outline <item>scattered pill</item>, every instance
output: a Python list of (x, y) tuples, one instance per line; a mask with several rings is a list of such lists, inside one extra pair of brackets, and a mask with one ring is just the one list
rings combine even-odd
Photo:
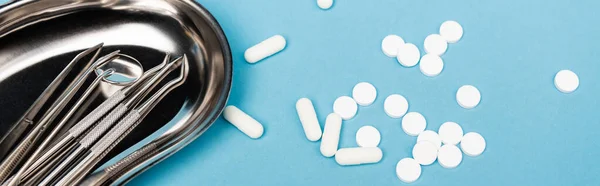
[(261, 60), (277, 53), (284, 49), (286, 46), (286, 41), (284, 37), (280, 35), (275, 35), (251, 47), (246, 50), (244, 55), (247, 62), (250, 63), (255, 63)]
[(399, 118), (405, 115), (408, 110), (408, 103), (406, 99), (402, 96), (398, 94), (392, 94), (385, 99), (384, 104), (384, 110), (387, 115), (393, 118)]
[(336, 113), (341, 116), (342, 119), (347, 120), (351, 119), (356, 115), (358, 108), (357, 103), (351, 98), (347, 96), (341, 96), (336, 99), (334, 103), (333, 108), (334, 113)]
[(402, 119), (402, 128), (406, 134), (410, 135), (411, 136), (417, 136), (425, 130), (426, 126), (426, 120), (423, 115), (417, 112), (408, 112)]
[(413, 148), (412, 153), (414, 160), (416, 160), (419, 164), (424, 165), (430, 165), (436, 161), (438, 154), (438, 147), (432, 143), (428, 141), (420, 141), (422, 142), (417, 142)]
[(466, 155), (471, 156), (477, 156), (483, 153), (486, 147), (486, 143), (484, 138), (479, 134), (474, 132), (470, 132), (466, 134), (465, 134), (462, 139), (460, 145), (462, 150)]
[(447, 49), (448, 45), (447, 41), (441, 36), (437, 34), (432, 34), (428, 36), (427, 36), (424, 42), (424, 48), (427, 53), (430, 54), (438, 55), (439, 56), (445, 53)]
[(427, 130), (419, 134), (419, 135), (417, 138), (417, 143), (421, 141), (426, 141), (430, 142), (435, 145), (438, 150), (441, 146), (442, 142), (440, 137), (435, 131)]
[(260, 138), (263, 135), (264, 131), (262, 124), (261, 124), (253, 118), (234, 106), (228, 106), (224, 109), (223, 114), (224, 118), (233, 125), (248, 136), (254, 139)]
[(454, 122), (444, 122), (440, 127), (438, 133), (441, 139), (444, 144), (456, 145), (456, 144), (460, 143), (461, 140), (463, 136), (463, 131), (460, 125)]
[(577, 75), (573, 71), (569, 70), (561, 70), (555, 75), (554, 82), (555, 85), (558, 90), (564, 93), (570, 93), (574, 91), (578, 88), (579, 84), (579, 79)]
[(402, 65), (406, 67), (412, 67), (418, 64), (420, 57), (420, 52), (416, 45), (415, 45), (411, 43), (408, 43), (401, 45), (398, 50), (397, 57), (397, 61)]
[(411, 158), (404, 158), (397, 163), (396, 170), (397, 177), (402, 181), (406, 183), (411, 183), (415, 181), (420, 177), (421, 173), (421, 167), (417, 161)]
[(441, 147), (438, 152), (438, 156), (437, 159), (440, 165), (445, 168), (454, 168), (458, 166), (461, 163), (462, 159), (462, 153), (459, 148), (454, 145), (448, 145), (448, 144)]
[(327, 157), (331, 157), (335, 155), (338, 149), (338, 147), (340, 136), (342, 124), (342, 119), (338, 114), (332, 113), (327, 116), (324, 128), (324, 131), (321, 142), (320, 150), (323, 156)]
[(380, 148), (376, 147), (355, 147), (353, 148), (343, 148), (338, 150), (335, 156), (336, 162), (340, 165), (353, 165), (370, 164), (379, 162), (383, 158), (383, 154)]
[(356, 141), (359, 147), (376, 147), (379, 145), (381, 138), (380, 132), (374, 127), (372, 126), (364, 126), (360, 128), (359, 129), (356, 134)]
[(326, 10), (331, 8), (332, 6), (334, 1), (332, 0), (317, 0), (317, 4), (321, 9)]
[(459, 41), (462, 38), (463, 34), (463, 29), (461, 25), (458, 22), (454, 21), (445, 21), (440, 27), (439, 32), (442, 37), (449, 43), (455, 43)]
[(439, 75), (443, 70), (444, 66), (443, 60), (438, 56), (433, 54), (426, 54), (421, 58), (419, 66), (422, 73), (427, 76), (432, 77)]
[(302, 98), (297, 101), (296, 106), (297, 112), (303, 128), (306, 136), (309, 141), (316, 141), (320, 139), (322, 134), (322, 131), (319, 124), (316, 112), (312, 103), (308, 98)]
[(388, 35), (383, 39), (381, 47), (384, 54), (389, 57), (396, 57), (398, 53), (400, 47), (405, 44), (404, 40), (399, 36), (395, 35)]
[(477, 106), (479, 103), (481, 99), (481, 95), (478, 89), (475, 87), (471, 85), (462, 85), (458, 90), (456, 94), (456, 99), (459, 105), (464, 108), (467, 109), (471, 109)]
[(360, 105), (363, 106), (367, 106), (372, 104), (375, 100), (377, 96), (377, 92), (375, 87), (371, 84), (367, 82), (361, 82), (354, 86), (352, 94), (353, 99)]

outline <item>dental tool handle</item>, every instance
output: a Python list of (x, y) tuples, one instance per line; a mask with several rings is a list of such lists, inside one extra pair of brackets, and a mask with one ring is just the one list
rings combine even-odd
[(86, 116), (74, 126), (69, 130), (69, 134), (75, 137), (78, 137), (92, 126), (102, 117), (107, 113), (113, 109), (119, 103), (126, 98), (126, 95), (120, 90), (116, 92)]

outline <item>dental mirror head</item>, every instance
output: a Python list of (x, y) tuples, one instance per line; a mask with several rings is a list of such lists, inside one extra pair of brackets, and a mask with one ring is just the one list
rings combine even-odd
[(118, 90), (122, 89), (124, 87), (132, 84), (140, 79), (144, 72), (143, 67), (140, 62), (136, 59), (130, 56), (123, 54), (118, 54), (117, 58), (101, 66), (95, 71), (97, 75), (101, 74), (106, 70), (110, 69), (114, 69), (114, 73), (111, 75), (103, 79), (103, 81), (100, 86), (103, 95), (109, 96)]

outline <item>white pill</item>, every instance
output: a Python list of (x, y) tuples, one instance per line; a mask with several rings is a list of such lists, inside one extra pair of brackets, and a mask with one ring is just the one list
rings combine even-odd
[(402, 128), (406, 134), (410, 135), (411, 136), (417, 136), (425, 130), (426, 126), (426, 120), (423, 115), (417, 112), (408, 112), (402, 119)]
[(260, 138), (263, 135), (264, 131), (262, 124), (261, 124), (253, 118), (236, 107), (234, 106), (228, 106), (224, 109), (223, 114), (224, 118), (245, 134), (250, 137), (254, 139)]
[(393, 118), (399, 118), (405, 115), (408, 110), (408, 103), (406, 99), (402, 96), (397, 94), (392, 94), (385, 99), (384, 104), (384, 110), (387, 115)]
[(376, 147), (355, 147), (353, 148), (343, 148), (338, 150), (335, 156), (336, 162), (340, 165), (353, 165), (370, 164), (379, 162), (383, 158), (383, 154), (380, 148)]
[(246, 50), (244, 55), (247, 62), (250, 63), (255, 63), (261, 60), (277, 53), (283, 50), (286, 46), (286, 41), (284, 37), (280, 35), (275, 35), (251, 47)]
[(364, 126), (360, 128), (359, 129), (356, 134), (356, 141), (359, 147), (376, 147), (379, 145), (381, 138), (380, 132), (374, 127), (372, 126)]
[(417, 142), (413, 148), (412, 153), (413, 157), (419, 164), (424, 165), (430, 165), (436, 161), (438, 154), (438, 147), (432, 143), (427, 141), (420, 141), (422, 142)]
[(347, 120), (351, 119), (356, 115), (358, 107), (356, 102), (351, 98), (347, 96), (341, 96), (336, 99), (334, 103), (333, 108), (334, 113), (336, 113), (341, 116), (342, 119)]
[(342, 120), (340, 116), (338, 114), (332, 113), (327, 116), (324, 128), (324, 131), (321, 142), (320, 150), (323, 156), (327, 157), (331, 157), (335, 155), (338, 149), (338, 147), (340, 136), (342, 124)]
[(428, 36), (427, 36), (424, 42), (424, 48), (427, 53), (430, 54), (438, 55), (439, 56), (445, 53), (447, 49), (448, 45), (447, 41), (441, 36), (437, 34), (432, 34)]
[(471, 109), (477, 106), (479, 103), (481, 99), (481, 95), (478, 89), (475, 87), (471, 85), (462, 85), (458, 90), (456, 94), (456, 99), (459, 105), (464, 108), (467, 109)]
[(317, 0), (317, 4), (321, 9), (326, 10), (331, 8), (332, 6), (334, 1), (332, 0)]
[(463, 34), (463, 29), (461, 25), (458, 22), (454, 21), (445, 21), (440, 27), (439, 31), (441, 36), (449, 43), (455, 43), (459, 41), (462, 38)]
[(297, 101), (296, 106), (297, 112), (303, 128), (306, 136), (309, 141), (316, 141), (320, 139), (322, 134), (322, 131), (313, 105), (311, 101), (307, 98), (302, 98)]
[(479, 134), (474, 132), (470, 132), (466, 134), (465, 134), (462, 139), (460, 145), (462, 150), (466, 155), (471, 156), (477, 156), (483, 153), (486, 147), (486, 143), (484, 138)]
[(441, 139), (444, 144), (456, 145), (456, 144), (460, 143), (461, 140), (463, 136), (463, 132), (462, 127), (458, 124), (454, 122), (444, 122), (440, 127), (438, 133)]
[(438, 150), (441, 146), (442, 142), (440, 137), (435, 131), (427, 130), (419, 134), (417, 138), (417, 143), (422, 141), (426, 141), (430, 142), (435, 145)]
[(432, 77), (439, 75), (443, 70), (444, 66), (443, 60), (438, 56), (433, 54), (426, 54), (421, 58), (419, 66), (422, 73), (427, 76)]
[(461, 163), (462, 159), (462, 153), (459, 148), (454, 145), (447, 145), (449, 144), (442, 146), (438, 151), (438, 155), (437, 160), (442, 167), (447, 168), (454, 168), (458, 166)]
[(399, 36), (395, 35), (389, 35), (385, 37), (382, 42), (381, 47), (384, 54), (389, 57), (396, 57), (398, 53), (400, 47), (405, 44), (404, 40)]
[(372, 104), (375, 100), (377, 96), (377, 92), (375, 87), (371, 84), (367, 82), (361, 82), (354, 86), (352, 94), (353, 99), (360, 105), (363, 106), (367, 106)]
[(570, 70), (560, 70), (555, 76), (554, 83), (557, 89), (560, 91), (564, 93), (570, 93), (574, 91), (578, 88), (579, 84), (579, 79), (577, 75), (578, 74), (576, 74)]
[(419, 60), (421, 56), (420, 52), (416, 45), (415, 45), (411, 43), (408, 43), (401, 45), (399, 49), (398, 50), (397, 57), (397, 61), (402, 65), (406, 67), (412, 67), (418, 64)]
[(402, 181), (406, 183), (411, 183), (415, 181), (420, 177), (421, 173), (421, 167), (417, 161), (411, 158), (404, 158), (397, 163), (396, 170), (397, 177)]

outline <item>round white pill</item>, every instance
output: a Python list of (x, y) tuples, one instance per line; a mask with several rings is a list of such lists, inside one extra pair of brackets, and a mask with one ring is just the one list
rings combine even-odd
[(462, 150), (466, 155), (471, 156), (477, 156), (483, 153), (486, 147), (486, 143), (484, 138), (479, 134), (474, 132), (470, 132), (466, 134), (465, 134), (462, 139), (460, 145)]
[(404, 158), (397, 163), (396, 170), (397, 177), (402, 181), (406, 183), (411, 183), (415, 181), (420, 177), (421, 173), (421, 167), (417, 161), (411, 158)]
[(358, 107), (356, 102), (351, 98), (347, 96), (341, 96), (336, 99), (333, 106), (333, 111), (342, 117), (342, 119), (347, 120), (351, 119), (356, 115)]
[(421, 58), (419, 66), (422, 73), (427, 76), (432, 77), (439, 75), (442, 71), (444, 67), (444, 65), (443, 61), (439, 56), (432, 54), (426, 54)]
[(408, 110), (408, 101), (402, 96), (398, 94), (392, 94), (385, 99), (384, 104), (384, 110), (387, 115), (393, 118), (399, 118), (405, 115)]
[(438, 133), (443, 143), (446, 144), (454, 145), (458, 144), (461, 140), (463, 136), (463, 131), (460, 125), (454, 122), (444, 122), (440, 127)]
[(454, 168), (458, 166), (461, 163), (462, 159), (462, 153), (459, 148), (454, 145), (444, 145), (439, 149), (438, 154), (437, 160), (442, 167), (447, 168)]
[(441, 36), (449, 43), (455, 43), (459, 41), (462, 38), (463, 34), (463, 29), (461, 25), (458, 22), (449, 20), (451, 21), (445, 21), (440, 27), (439, 31)]
[(381, 138), (380, 133), (375, 127), (371, 126), (363, 126), (357, 131), (356, 136), (356, 141), (359, 147), (376, 147), (379, 145)]
[(426, 120), (423, 115), (417, 112), (408, 112), (402, 119), (402, 128), (406, 134), (410, 135), (411, 136), (417, 136), (425, 130), (426, 126)]
[(576, 74), (570, 70), (561, 70), (555, 75), (554, 82), (555, 85), (558, 90), (564, 93), (570, 93), (574, 91), (578, 88), (579, 84), (579, 79), (577, 75), (578, 74)]
[(372, 104), (375, 100), (377, 96), (377, 92), (375, 87), (371, 84), (367, 82), (361, 82), (354, 86), (352, 93), (352, 96), (357, 103), (362, 106), (367, 106)]
[(406, 67), (412, 67), (418, 64), (420, 57), (420, 52), (416, 45), (415, 45), (411, 43), (408, 43), (401, 45), (398, 50), (397, 57), (397, 61), (402, 65)]
[(332, 7), (333, 3), (333, 0), (317, 0), (317, 4), (321, 9), (326, 10)]
[(389, 35), (385, 37), (382, 42), (381, 47), (384, 54), (389, 57), (396, 57), (398, 53), (400, 47), (405, 44), (404, 40), (399, 36), (395, 35)]
[(442, 143), (440, 137), (435, 131), (427, 130), (420, 133), (417, 138), (417, 142), (426, 141), (430, 142), (435, 145), (438, 150), (440, 148)]
[(456, 99), (459, 105), (464, 108), (467, 109), (471, 109), (477, 106), (479, 103), (481, 99), (481, 95), (478, 89), (475, 87), (471, 85), (462, 85), (458, 90), (456, 94)]
[(436, 161), (438, 153), (438, 147), (432, 143), (427, 141), (420, 141), (422, 142), (417, 142), (413, 148), (412, 153), (413, 157), (419, 164), (424, 165), (430, 165)]
[(441, 36), (437, 34), (432, 34), (428, 36), (427, 36), (424, 42), (424, 48), (427, 53), (430, 54), (438, 55), (439, 56), (445, 53), (447, 49), (448, 45), (447, 41)]

